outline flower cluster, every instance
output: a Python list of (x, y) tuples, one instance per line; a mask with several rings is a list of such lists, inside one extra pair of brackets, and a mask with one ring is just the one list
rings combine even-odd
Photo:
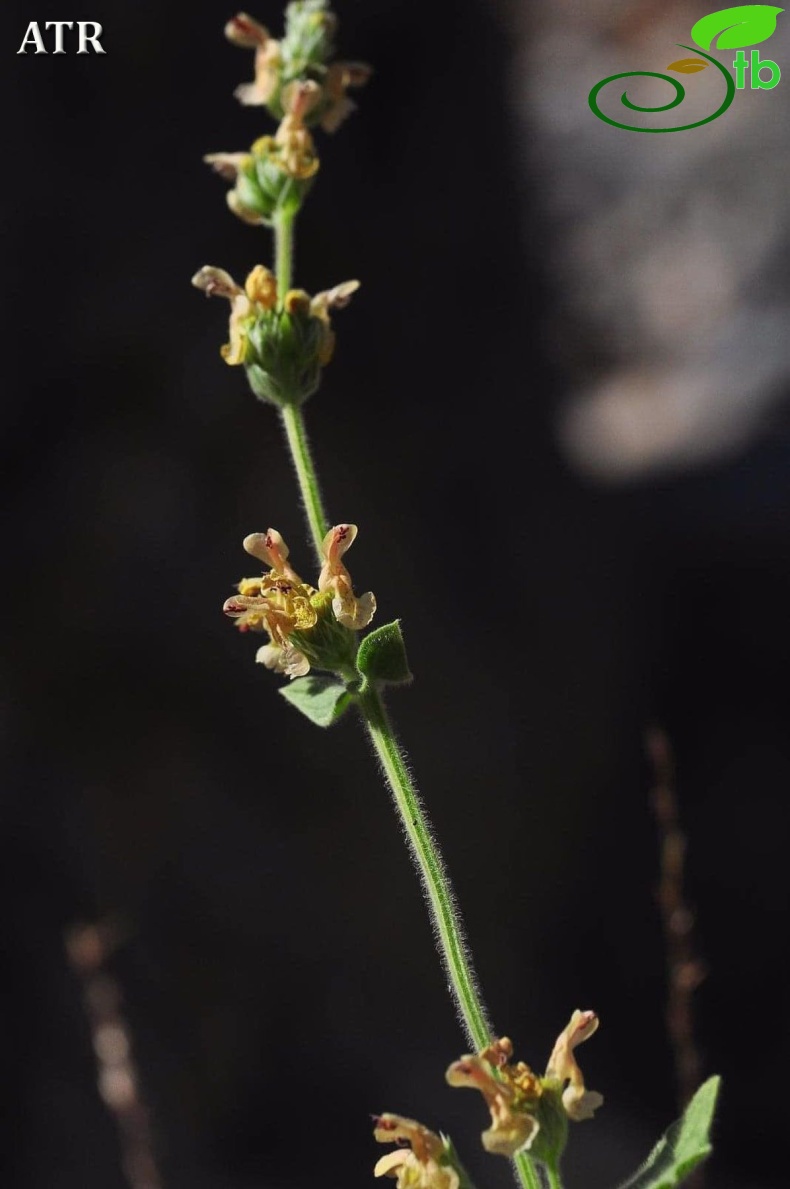
[(305, 124), (308, 114), (321, 100), (321, 88), (311, 80), (294, 80), (284, 89), (282, 100), (284, 116), (274, 136), (264, 136), (255, 141), (249, 152), (223, 152), (208, 154), (204, 158), (224, 180), (235, 183), (227, 196), (228, 205), (232, 212), (249, 225), (271, 225), (277, 212), (296, 214), (319, 168), (319, 160), (311, 134)]
[(274, 529), (249, 535), (243, 542), (244, 550), (270, 568), (262, 577), (241, 579), (237, 594), (226, 600), (223, 609), (241, 629), (269, 633), (269, 642), (258, 650), (256, 660), (269, 668), (292, 678), (305, 675), (311, 667), (343, 673), (352, 667), (356, 650), (356, 632), (370, 624), (376, 609), (376, 600), (371, 592), (355, 597), (350, 575), (342, 559), (357, 535), (356, 525), (340, 524), (329, 530), (324, 539), (322, 550), (324, 562), (316, 588), (303, 582), (288, 561), (289, 551), (281, 535)]
[(266, 266), (258, 265), (249, 273), (243, 288), (224, 270), (211, 266), (203, 266), (192, 279), (192, 283), (208, 295), (226, 297), (231, 303), (229, 342), (221, 348), (221, 355), (229, 365), (244, 365), (250, 386), (258, 397), (280, 406), (301, 403), (316, 391), (320, 382), (321, 370), (333, 357), (335, 338), (329, 311), (345, 307), (359, 286), (358, 280), (345, 282), (312, 297), (303, 290), (293, 289), (278, 303), (276, 277)]
[(287, 7), (285, 35), (279, 41), (272, 38), (266, 28), (247, 14), (239, 13), (226, 25), (225, 35), (233, 44), (255, 50), (254, 82), (239, 86), (235, 93), (243, 105), (265, 105), (276, 119), (285, 115), (285, 97), (289, 85), (295, 80), (310, 80), (316, 84), (317, 96), (309, 111), (309, 122), (319, 124), (325, 131), (334, 132), (356, 105), (347, 97), (348, 88), (364, 86), (372, 71), (365, 63), (332, 61), (337, 20), (324, 0), (298, 0)]
[(591, 1036), (598, 1027), (598, 1017), (594, 1012), (577, 1010), (557, 1040), (542, 1078), (522, 1062), (511, 1063), (513, 1050), (511, 1041), (506, 1037), (494, 1041), (477, 1055), (466, 1056), (452, 1064), (447, 1071), (447, 1080), (451, 1086), (477, 1089), (482, 1094), (491, 1114), (491, 1127), (482, 1134), (483, 1145), (488, 1152), (509, 1156), (532, 1147), (542, 1127), (549, 1124), (559, 1109), (565, 1118), (577, 1121), (591, 1118), (604, 1099), (599, 1093), (586, 1090), (583, 1077), (573, 1052), (576, 1046)]
[(376, 1120), (375, 1139), (382, 1143), (396, 1143), (406, 1145), (381, 1157), (375, 1166), (374, 1173), (376, 1177), (385, 1175), (396, 1178), (398, 1189), (459, 1189), (460, 1182), (459, 1171), (453, 1164), (451, 1150), (441, 1137), (416, 1121), (386, 1112)]
[[(596, 1031), (599, 1018), (591, 1011), (576, 1011), (556, 1042), (543, 1077), (539, 1077), (524, 1062), (512, 1063), (513, 1043), (506, 1037), (495, 1039), (478, 1054), (466, 1056), (450, 1065), (445, 1077), (451, 1086), (473, 1088), (481, 1092), (491, 1114), (491, 1127), (482, 1134), (483, 1145), (488, 1152), (511, 1157), (528, 1149), (531, 1156), (556, 1169), (567, 1138), (567, 1119), (580, 1120), (590, 1118), (603, 1101), (601, 1094), (586, 1090), (573, 1050)], [(378, 1160), (374, 1174), (396, 1176), (399, 1189), (469, 1189), (470, 1182), (448, 1137), (437, 1135), (416, 1121), (387, 1113), (378, 1118), (374, 1135), (377, 1141), (409, 1145)]]

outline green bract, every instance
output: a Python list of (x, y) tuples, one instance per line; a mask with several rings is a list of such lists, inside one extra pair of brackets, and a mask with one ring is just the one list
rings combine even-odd
[(319, 612), (318, 620), (314, 627), (305, 632), (295, 631), (290, 635), (290, 641), (308, 660), (312, 667), (331, 672), (353, 672), (356, 649), (356, 634), (338, 622), (332, 610), (332, 592), (326, 592), (313, 597), (312, 604)]
[(245, 329), (249, 347), (245, 361), (245, 370), (250, 387), (258, 398), (281, 407), (301, 404), (319, 388), (321, 368), (326, 361), (327, 335), (331, 333), (324, 322), (310, 312), (308, 304), (307, 310), (299, 306), (290, 311), (283, 307), (259, 312)]
[(314, 72), (318, 74), (335, 53), (334, 36), (338, 20), (323, 0), (295, 0), (286, 8), (285, 33), (280, 45), (285, 82), (297, 77), (310, 76)]
[(254, 146), (250, 161), (241, 166), (235, 184), (236, 202), (233, 209), (243, 217), (247, 214), (256, 216), (268, 225), (272, 225), (275, 215), (282, 212), (292, 216), (297, 213), (314, 180), (314, 176), (306, 178), (295, 178), (284, 171), (277, 159), (274, 138), (262, 138), (271, 144), (258, 148)]

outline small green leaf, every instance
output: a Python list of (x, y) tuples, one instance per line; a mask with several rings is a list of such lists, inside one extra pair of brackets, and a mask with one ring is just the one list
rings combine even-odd
[(378, 627), (361, 641), (356, 660), (357, 668), (364, 678), (371, 684), (402, 684), (412, 680), (412, 675), (409, 669), (405, 646), (400, 628), (400, 620)]
[(683, 1116), (671, 1126), (653, 1150), (644, 1165), (630, 1178), (621, 1185), (619, 1189), (672, 1189), (681, 1184), (690, 1174), (711, 1152), (710, 1131), (721, 1079), (717, 1076), (709, 1079), (699, 1088), (686, 1109)]
[(476, 1189), (468, 1173), (461, 1162), (456, 1149), (450, 1137), (440, 1132), (443, 1150), (439, 1163), (443, 1167), (450, 1167), (458, 1174), (458, 1189)]
[(776, 27), (777, 16), (785, 10), (778, 7), (758, 4), (732, 7), (709, 14), (696, 22), (691, 31), (691, 37), (703, 50), (711, 49), (717, 37), (715, 49), (736, 49), (760, 44), (772, 36)]
[(686, 58), (675, 61), (666, 68), (681, 73), (695, 73), (707, 68), (708, 63), (701, 59), (697, 58)]
[(308, 676), (294, 679), (287, 685), (280, 688), (280, 694), (315, 724), (322, 727), (328, 727), (338, 720), (345, 712), (353, 699), (343, 683), (335, 678), (312, 674)]

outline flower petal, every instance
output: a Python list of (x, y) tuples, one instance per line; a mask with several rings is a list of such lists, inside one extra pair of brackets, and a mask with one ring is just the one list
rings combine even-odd
[(229, 273), (222, 269), (212, 266), (204, 265), (192, 278), (192, 284), (205, 293), (207, 297), (218, 296), (224, 297), (230, 300), (244, 292)]
[(251, 158), (249, 153), (241, 152), (230, 153), (220, 152), (205, 155), (202, 160), (211, 166), (216, 173), (225, 180), (231, 182), (235, 181), (242, 166), (250, 162)]
[(269, 39), (269, 34), (266, 28), (247, 14), (239, 11), (225, 26), (224, 32), (227, 39), (235, 45), (247, 48), (255, 48), (265, 44)]
[(292, 579), (299, 581), (287, 560), (289, 556), (289, 550), (280, 533), (276, 529), (270, 528), (264, 533), (259, 532), (248, 535), (243, 542), (243, 547), (246, 552), (255, 557), (276, 572)]
[(575, 1010), (569, 1023), (557, 1039), (546, 1069), (546, 1077), (557, 1079), (560, 1083), (569, 1082), (561, 1097), (568, 1116), (576, 1121), (591, 1118), (604, 1099), (599, 1093), (586, 1090), (583, 1075), (576, 1061), (573, 1050), (581, 1043), (593, 1035), (600, 1024), (596, 1012)]
[(377, 1162), (374, 1168), (374, 1176), (379, 1177), (383, 1175), (396, 1176), (399, 1169), (409, 1157), (409, 1151), (406, 1149), (399, 1149), (383, 1155)]

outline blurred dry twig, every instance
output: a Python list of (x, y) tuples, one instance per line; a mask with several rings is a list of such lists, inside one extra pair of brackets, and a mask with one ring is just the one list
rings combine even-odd
[[(693, 994), (708, 973), (696, 950), (695, 917), (685, 899), (684, 874), (687, 840), (680, 825), (676, 788), (674, 755), (667, 735), (661, 728), (653, 726), (646, 733), (646, 746), (653, 770), (654, 778), (651, 794), (651, 806), (659, 830), (660, 866), (656, 896), (664, 933), (668, 983), (665, 1021), (673, 1054), (679, 1109), (683, 1111), (701, 1083), (702, 1062), (695, 1036)], [(700, 1167), (688, 1181), (692, 1189), (702, 1189), (704, 1170)]]
[(164, 1189), (155, 1154), (149, 1111), (141, 1095), (139, 1073), (133, 1057), (130, 1029), (123, 1012), (123, 996), (118, 980), (106, 971), (106, 962), (123, 938), (117, 926), (106, 922), (93, 925), (77, 925), (67, 932), (65, 942), (69, 963), (82, 984), (83, 1001), (90, 1028), (97, 1065), (98, 1093), (115, 1118), (119, 1136), (122, 1169), (131, 1189)]

